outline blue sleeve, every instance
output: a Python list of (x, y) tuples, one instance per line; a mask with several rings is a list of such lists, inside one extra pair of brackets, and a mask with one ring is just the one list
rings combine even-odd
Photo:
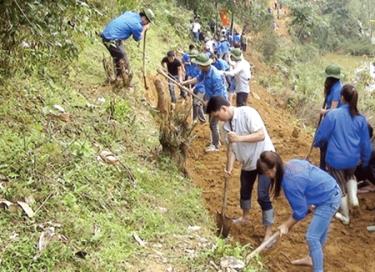
[(319, 147), (328, 142), (329, 139), (334, 128), (334, 121), (332, 117), (333, 116), (332, 112), (328, 112), (325, 116), (316, 133), (314, 141), (314, 147)]
[(204, 95), (205, 91), (205, 88), (203, 84), (204, 83), (198, 83), (197, 85), (196, 83), (195, 90), (197, 93), (203, 93)]
[(361, 160), (363, 164), (365, 167), (368, 166), (371, 156), (372, 149), (369, 134), (367, 122), (365, 121), (361, 131)]
[(223, 90), (224, 89), (223, 80), (221, 76), (219, 74), (219, 76), (214, 78), (213, 83), (212, 89), (213, 91), (213, 95), (220, 96), (224, 95)]
[(284, 186), (284, 192), (289, 203), (293, 211), (292, 215), (295, 220), (298, 221), (302, 220), (307, 215), (308, 211), (308, 207), (306, 199), (303, 193), (303, 192), (302, 188), (298, 188), (301, 186), (298, 186), (298, 182), (292, 182), (294, 186), (295, 187)]
[(132, 31), (133, 39), (136, 41), (140, 41), (142, 38), (142, 34), (143, 28), (140, 24), (139, 27), (133, 28)]

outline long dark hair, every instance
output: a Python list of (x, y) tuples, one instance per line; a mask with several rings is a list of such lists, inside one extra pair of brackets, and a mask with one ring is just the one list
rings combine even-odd
[(275, 176), (271, 181), (270, 191), (273, 191), (274, 197), (276, 198), (280, 195), (282, 179), (284, 174), (283, 162), (280, 156), (276, 152), (270, 151), (265, 151), (261, 153), (260, 157), (257, 162), (257, 170), (259, 174), (263, 174), (264, 175), (267, 171), (271, 169), (276, 168), (276, 172)]
[(358, 108), (357, 109), (358, 99), (358, 93), (354, 86), (350, 84), (345, 84), (342, 89), (341, 94), (344, 99), (345, 102), (348, 103), (351, 116), (353, 117), (360, 114)]
[(327, 77), (324, 84), (324, 94), (326, 98), (330, 93), (334, 84), (336, 84), (339, 80), (339, 79), (331, 77)]

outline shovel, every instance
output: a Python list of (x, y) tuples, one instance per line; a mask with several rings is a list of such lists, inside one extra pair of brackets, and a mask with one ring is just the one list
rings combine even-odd
[(231, 219), (225, 216), (225, 212), (227, 204), (227, 193), (228, 181), (228, 177), (225, 176), (224, 181), (224, 187), (223, 200), (221, 213), (217, 212), (216, 216), (217, 228), (217, 232), (218, 236), (224, 238), (228, 237), (230, 231), (231, 225)]

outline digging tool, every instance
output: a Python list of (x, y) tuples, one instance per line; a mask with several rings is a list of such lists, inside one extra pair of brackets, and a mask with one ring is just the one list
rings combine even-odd
[[(322, 120), (323, 116), (324, 115), (320, 114), (319, 120), (316, 127), (314, 134), (314, 135), (311, 145), (309, 149), (309, 151), (306, 156), (305, 159), (306, 160), (308, 160), (312, 152), (314, 145), (314, 143), (317, 131), (319, 127)], [(324, 102), (322, 108), (325, 108), (327, 97), (325, 97)]]
[(227, 193), (228, 181), (228, 177), (224, 177), (224, 183), (223, 200), (221, 213), (217, 213), (216, 216), (218, 235), (219, 237), (223, 237), (224, 238), (228, 237), (230, 231), (231, 225), (231, 219), (225, 216), (225, 212), (227, 204)]
[(143, 69), (142, 67), (143, 72), (144, 86), (147, 91), (149, 88), (147, 84), (146, 74), (145, 69), (145, 64), (146, 48), (146, 39), (147, 29), (144, 33), (143, 48)]
[(248, 255), (247, 255), (246, 259), (246, 263), (250, 263), (248, 262), (255, 256), (271, 245), (277, 240), (280, 235), (280, 231), (277, 231), (269, 238), (265, 241), (258, 247), (254, 250)]
[(192, 91), (188, 88), (184, 86), (169, 75), (162, 69), (160, 68), (156, 70), (158, 71), (157, 72), (174, 83), (185, 91), (190, 94), (194, 97), (199, 101), (203, 103), (205, 101), (198, 96)]

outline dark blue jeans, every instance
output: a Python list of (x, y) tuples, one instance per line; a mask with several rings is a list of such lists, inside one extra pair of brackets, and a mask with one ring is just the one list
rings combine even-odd
[[(273, 222), (273, 210), (272, 203), (270, 199), (269, 190), (271, 184), (270, 179), (263, 175), (259, 175), (258, 180), (258, 202), (261, 207), (263, 216), (263, 225), (271, 225)], [(240, 198), (240, 205), (241, 209), (246, 210), (250, 210), (251, 206), (251, 198), (253, 187), (257, 178), (258, 174), (256, 170), (249, 171), (241, 170), (240, 181), (241, 181)]]

